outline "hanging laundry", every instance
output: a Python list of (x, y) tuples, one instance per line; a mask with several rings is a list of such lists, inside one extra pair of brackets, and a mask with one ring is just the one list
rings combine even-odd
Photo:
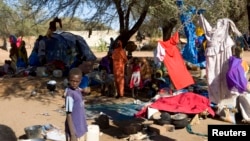
[(216, 26), (212, 27), (202, 14), (199, 14), (199, 23), (200, 25), (203, 29), (205, 33), (207, 44), (205, 55), (206, 57), (206, 67), (207, 77), (208, 87), (209, 97), (210, 101), (217, 104), (219, 102), (223, 99), (231, 96), (230, 91), (227, 86), (226, 78), (226, 74), (228, 70), (228, 60), (232, 54), (231, 48), (236, 44), (234, 42), (230, 35), (229, 31), (231, 31), (237, 35), (237, 36), (241, 36), (242, 35), (238, 30), (233, 21), (227, 18), (223, 18), (218, 20)]
[[(173, 36), (167, 41), (160, 41), (158, 42), (158, 46), (157, 48), (161, 50), (157, 51), (156, 50), (156, 55), (158, 59), (158, 60), (162, 60), (168, 71), (170, 78), (172, 81), (176, 89), (179, 90), (194, 84), (194, 80), (189, 71), (188, 71), (184, 61), (182, 57), (179, 49), (177, 45), (179, 41), (179, 33), (177, 32), (173, 34)], [(162, 52), (162, 49), (166, 50), (165, 51), (165, 53)], [(163, 60), (161, 59), (164, 58)]]

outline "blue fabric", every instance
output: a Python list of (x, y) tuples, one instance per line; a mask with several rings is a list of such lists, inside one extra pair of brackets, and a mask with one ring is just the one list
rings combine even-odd
[(187, 40), (187, 42), (185, 46), (184, 45), (183, 53), (183, 57), (185, 60), (194, 64), (196, 64), (198, 59), (197, 52), (195, 44), (196, 35), (195, 34), (195, 26), (192, 22), (192, 14), (191, 10), (186, 12), (181, 13), (180, 17), (181, 21), (184, 26), (184, 32), (186, 36)]
[(245, 76), (244, 70), (241, 64), (242, 62), (243, 61), (239, 58), (237, 58), (233, 56), (232, 55), (229, 59), (229, 69), (226, 75), (227, 84), (229, 89), (231, 89), (235, 87), (240, 93), (241, 93), (247, 90), (247, 84), (248, 82)]
[[(80, 52), (84, 58), (85, 56), (87, 61), (93, 61), (97, 59), (93, 52), (92, 52), (90, 48), (86, 42), (81, 36), (75, 35), (69, 32), (63, 32), (61, 33), (53, 33), (51, 37), (52, 38), (43, 37), (45, 38), (41, 39), (45, 41), (46, 49), (46, 58), (47, 62), (51, 62), (56, 60), (64, 62), (65, 65), (69, 67), (70, 67), (75, 60), (76, 54)], [(37, 52), (39, 44), (38, 45), (38, 41), (36, 41), (33, 48), (32, 52)], [(76, 40), (79, 41), (79, 46), (80, 50), (79, 51), (76, 45)], [(30, 59), (30, 57), (36, 57), (34, 56), (29, 56), (29, 61)]]
[(144, 105), (143, 103), (141, 104), (128, 103), (126, 104), (96, 104), (86, 105), (85, 108), (86, 106), (87, 119), (91, 119), (98, 115), (99, 115), (100, 111), (101, 112), (107, 115), (113, 120), (118, 121), (129, 120), (133, 119), (135, 114), (139, 111), (141, 110), (141, 109)]
[(29, 65), (32, 66), (39, 66), (40, 64), (39, 60), (38, 55), (34, 50), (29, 57), (29, 61), (28, 59), (29, 63)]
[(23, 60), (22, 58), (18, 58), (17, 61), (16, 66), (20, 68), (26, 68), (27, 65), (26, 64)]
[[(196, 8), (194, 7), (189, 7), (187, 11), (184, 11), (183, 6), (184, 5), (183, 0), (178, 0), (177, 3), (177, 5), (182, 12), (180, 15), (180, 18), (181, 22), (184, 26), (184, 32), (186, 36), (187, 40), (187, 42), (184, 47), (182, 51), (182, 55), (185, 61), (190, 62), (195, 65), (197, 66), (204, 67), (205, 64), (202, 58), (202, 61), (198, 58), (201, 57), (202, 53), (199, 53), (196, 47), (196, 42), (195, 42), (198, 37), (197, 37), (195, 33), (196, 33), (196, 28), (192, 21), (192, 17), (195, 13), (196, 15)], [(205, 55), (206, 54), (202, 55), (205, 56)]]
[(89, 85), (89, 77), (87, 76), (83, 76), (81, 80), (81, 84), (80, 82), (79, 87), (83, 89), (84, 88), (88, 87)]
[(193, 64), (200, 67), (206, 67), (206, 63), (205, 50), (203, 44), (205, 40), (205, 35), (201, 35), (203, 36), (198, 36), (197, 41), (196, 48), (197, 46), (197, 54), (198, 58), (197, 60), (197, 64)]

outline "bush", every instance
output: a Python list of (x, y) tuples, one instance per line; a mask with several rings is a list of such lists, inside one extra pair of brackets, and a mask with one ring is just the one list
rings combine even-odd
[(108, 51), (108, 47), (107, 42), (106, 43), (103, 39), (99, 39), (99, 43), (96, 48), (97, 48), (97, 52), (107, 52)]
[(140, 50), (143, 51), (153, 51), (157, 46), (157, 42), (158, 44), (157, 40), (151, 39), (148, 44), (143, 45)]

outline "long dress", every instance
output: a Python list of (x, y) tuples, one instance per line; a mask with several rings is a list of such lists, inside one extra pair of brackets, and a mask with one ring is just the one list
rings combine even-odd
[(125, 74), (125, 65), (127, 61), (127, 58), (125, 50), (122, 47), (122, 43), (118, 41), (118, 47), (114, 49), (113, 54), (112, 52), (113, 66), (113, 70), (115, 82), (119, 96), (124, 96), (124, 88), (125, 80), (124, 76), (125, 78), (124, 72)]
[(201, 13), (199, 19), (200, 26), (203, 28), (207, 41), (207, 46), (205, 54), (206, 58), (206, 70), (208, 85), (209, 98), (211, 102), (218, 103), (223, 99), (231, 96), (230, 91), (227, 86), (226, 78), (226, 74), (228, 70), (228, 63), (229, 57), (233, 55), (232, 54), (231, 47), (235, 44), (231, 37), (230, 38), (229, 30), (230, 30), (238, 36), (241, 36), (241, 34), (238, 30), (234, 23), (230, 19), (226, 18), (220, 19), (217, 21), (217, 25), (215, 27), (211, 27), (211, 26)]

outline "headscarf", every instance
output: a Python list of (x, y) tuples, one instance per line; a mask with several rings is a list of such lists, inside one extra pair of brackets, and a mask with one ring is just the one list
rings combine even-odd
[(12, 35), (11, 36), (10, 34), (9, 39), (10, 44), (16, 44), (17, 40), (16, 36)]

